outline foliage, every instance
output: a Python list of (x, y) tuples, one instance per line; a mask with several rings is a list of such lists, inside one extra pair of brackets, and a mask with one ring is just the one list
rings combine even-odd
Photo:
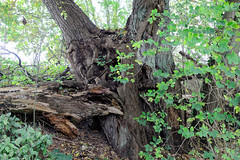
[(129, 82), (129, 78), (132, 83), (134, 83), (135, 79), (134, 81), (133, 74), (130, 70), (134, 68), (133, 64), (124, 63), (123, 64), (124, 60), (129, 59), (134, 56), (134, 53), (131, 53), (127, 54), (123, 52), (119, 53), (121, 52), (117, 51), (118, 56), (116, 57), (117, 59), (117, 64), (114, 66), (110, 66), (110, 69), (113, 74), (109, 75), (114, 77), (112, 78), (116, 81), (120, 82), (124, 84), (128, 82)]
[[(48, 59), (47, 61), (42, 63), (46, 64), (40, 68), (40, 72), (42, 72), (42, 74), (46, 74), (44, 68), (46, 66), (55, 66), (52, 70), (56, 70), (56, 66), (54, 62), (61, 61), (64, 52), (63, 47), (63, 42), (60, 30), (57, 25), (53, 20), (50, 15), (43, 3), (39, 0), (32, 2), (25, 0), (12, 1), (12, 0), (0, 1), (0, 41), (9, 46), (14, 46), (20, 58), (22, 54), (29, 56), (27, 57), (28, 65), (23, 63), (22, 64), (25, 69), (34, 77), (36, 77), (37, 71), (38, 60), (40, 56)], [(33, 82), (27, 74), (16, 64), (13, 60), (6, 59), (0, 58), (4, 60), (2, 61), (0, 69), (3, 75), (0, 80), (2, 81), (1, 86), (17, 85), (21, 85), (32, 84)], [(54, 74), (42, 79), (45, 75), (40, 75), (38, 79), (41, 80), (51, 78), (60, 72), (52, 72)], [(30, 57), (34, 57), (31, 61)], [(48, 69), (47, 74), (50, 73)], [(41, 56), (44, 54), (46, 56)], [(45, 62), (49, 62), (48, 64)]]
[(154, 11), (153, 9), (149, 19), (147, 20), (151, 23), (149, 24), (152, 24), (154, 20), (155, 22), (157, 18), (155, 17), (160, 17), (160, 12), (159, 14), (157, 9), (154, 9)]
[[(167, 113), (162, 112), (158, 111), (160, 112), (152, 112), (154, 113), (147, 112), (146, 114), (144, 111), (140, 117), (136, 117), (135, 120), (141, 124), (145, 126), (146, 125), (150, 122), (152, 124), (153, 124), (154, 131), (157, 133), (160, 133), (164, 130), (162, 129), (167, 127), (167, 123), (165, 122), (166, 114)], [(159, 145), (163, 142), (161, 136), (158, 137), (153, 137), (153, 141), (149, 144), (145, 145), (145, 152), (141, 151), (140, 154), (139, 152), (140, 158), (144, 158), (148, 160), (153, 160), (156, 158), (163, 158), (162, 151), (164, 151), (164, 148)]]
[(0, 150), (0, 158), (3, 159), (40, 159), (41, 156), (45, 157), (48, 155), (47, 151), (47, 147), (52, 143), (50, 135), (42, 135), (40, 131), (36, 131), (31, 127), (26, 125), (19, 121), (19, 119), (15, 117), (11, 117), (9, 113), (5, 115), (3, 113), (0, 117), (0, 143), (1, 141)]
[[(164, 20), (165, 16), (171, 20), (166, 30), (162, 30), (158, 32), (159, 37), (164, 39), (159, 43), (150, 39), (146, 41), (135, 42), (132, 48), (140, 48), (143, 43), (153, 44), (157, 47), (143, 53), (143, 55), (154, 55), (159, 52), (178, 52), (180, 49), (195, 60), (184, 59), (181, 64), (180, 60), (177, 63), (179, 69), (174, 70), (172, 75), (159, 70), (153, 75), (164, 77), (168, 80), (158, 83), (155, 90), (150, 90), (144, 95), (148, 97), (150, 102), (159, 103), (162, 99), (168, 108), (173, 107), (176, 109), (183, 110), (188, 113), (187, 124), (181, 125), (178, 133), (191, 142), (192, 151), (188, 152), (196, 158), (223, 159), (239, 159), (239, 122), (238, 115), (240, 111), (240, 96), (239, 89), (240, 83), (239, 78), (240, 74), (239, 65), (239, 41), (240, 31), (239, 20), (240, 14), (238, 10), (240, 4), (229, 3), (224, 0), (212, 1), (207, 1), (203, 0), (197, 1), (184, 0), (174, 2), (171, 12), (157, 13), (157, 10), (153, 10), (148, 21), (151, 23), (158, 18), (162, 18), (162, 22), (158, 25), (165, 26)], [(56, 24), (51, 18), (45, 7), (40, 0), (32, 2), (25, 0), (12, 1), (13, 0), (0, 1), (0, 38), (4, 43), (15, 42), (18, 52), (22, 52), (27, 55), (36, 54), (35, 58), (41, 53), (45, 53), (50, 63), (42, 62), (39, 74), (40, 78), (47, 80), (54, 80), (54, 77), (65, 69), (60, 65), (55, 65), (63, 56), (64, 50), (62, 49), (64, 45), (60, 31)], [(122, 8), (120, 4), (120, 0), (105, 0), (100, 2), (102, 13), (106, 19), (102, 21), (91, 0), (86, 0), (82, 1), (76, 0), (87, 15), (94, 21), (96, 25), (106, 29), (113, 29), (120, 28), (125, 24), (127, 15), (129, 14), (130, 9)], [(23, 85), (33, 83), (26, 74), (22, 72), (18, 65), (11, 60), (0, 57), (0, 74), (1, 86), (22, 84)], [(135, 55), (131, 53), (127, 54), (118, 52), (117, 64), (111, 67), (112, 75), (117, 82), (126, 83), (130, 80), (134, 83), (134, 74), (130, 71), (134, 68), (133, 64), (127, 64), (126, 61)], [(162, 132), (163, 128), (167, 125), (164, 111), (154, 113), (144, 113), (137, 121), (142, 124), (151, 123), (156, 132)], [(161, 137), (156, 137), (153, 142), (145, 147), (145, 152), (141, 151), (140, 156), (148, 159), (161, 158), (163, 149)], [(180, 93), (178, 94), (171, 92), (176, 84), (184, 77), (187, 79), (182, 83), (184, 94), (190, 94), (189, 99), (184, 98)], [(12, 139), (6, 136), (0, 140), (4, 141), (6, 146), (10, 155), (16, 154), (10, 150), (20, 144), (20, 139), (12, 144)], [(198, 82), (202, 85), (195, 90), (185, 85), (191, 81), (187, 78), (203, 78)], [(236, 11), (236, 20), (228, 20), (223, 18), (223, 14), (232, 11)], [(106, 65), (105, 57), (99, 57), (98, 61), (98, 65)], [(30, 66), (25, 69), (30, 73), (36, 74), (34, 67)], [(29, 127), (25, 126), (25, 131), (33, 132)], [(33, 155), (37, 157), (37, 153), (28, 148)], [(162, 48), (161, 45), (173, 46), (170, 48)], [(124, 2), (128, 4), (130, 0)], [(214, 94), (209, 96), (209, 92)], [(142, 64), (139, 60), (138, 64)], [(20, 129), (15, 127), (16, 130)]]
[[(0, 87), (15, 85), (20, 85), (18, 84), (24, 85), (29, 84), (33, 84), (33, 81), (26, 76), (23, 72), (21, 68), (13, 61), (8, 58), (8, 59), (0, 57), (0, 64), (1, 68), (0, 69), (0, 73), (2, 73), (2, 76), (0, 78)], [(26, 70), (30, 72), (32, 68), (30, 67)]]
[[(28, 55), (36, 53), (40, 51), (50, 57), (54, 54), (56, 55), (62, 54), (63, 48), (63, 42), (60, 30), (56, 23), (51, 17), (49, 13), (43, 3), (39, 0), (32, 2), (25, 0), (12, 1), (12, 0), (0, 1), (0, 17), (2, 17), (0, 20), (1, 27), (0, 28), (0, 40), (5, 43), (13, 42), (17, 45), (16, 49)], [(96, 25), (101, 28), (116, 29), (121, 28), (125, 25), (127, 18), (130, 13), (132, 0), (126, 0), (123, 2), (123, 0), (108, 0), (100, 1), (98, 5), (93, 6), (92, 0), (85, 0), (83, 1), (75, 0), (76, 2)], [(102, 15), (102, 17), (108, 17), (109, 23), (102, 20), (99, 15)], [(96, 6), (100, 9), (102, 13), (96, 12)], [(124, 3), (128, 7), (121, 7)], [(109, 13), (106, 12), (108, 9)], [(26, 23), (23, 22), (25, 19)]]
[[(25, 85), (33, 84), (36, 82), (30, 79), (30, 78), (20, 66), (14, 61), (8, 58), (9, 59), (4, 58), (0, 56), (0, 63), (1, 69), (0, 67), (0, 72), (2, 75), (0, 78), (0, 87), (2, 87), (16, 85), (24, 86)], [(38, 80), (43, 81), (51, 81), (55, 79), (60, 73), (62, 73), (67, 66), (63, 65), (59, 65), (62, 63), (53, 61), (51, 62), (41, 62), (40, 65), (38, 76)], [(26, 65), (26, 62), (21, 65), (25, 66), (25, 70), (31, 74), (35, 79), (36, 76), (36, 67), (31, 65)], [(64, 77), (68, 78), (72, 78), (72, 76), (68, 74)]]
[(74, 158), (70, 155), (67, 155), (63, 153), (59, 152), (59, 149), (54, 149), (52, 153), (50, 155), (50, 160), (71, 160)]
[(44, 6), (40, 0), (35, 0), (37, 1), (32, 2), (25, 0), (11, 1), (13, 0), (0, 1), (0, 18), (1, 16), (0, 23), (0, 40), (5, 43), (14, 42), (15, 45), (18, 52), (21, 52), (27, 55), (42, 53), (44, 52), (49, 55), (57, 52), (61, 53), (62, 42), (61, 39), (61, 33), (55, 22), (51, 19), (50, 15), (47, 11), (46, 7)]
[[(67, 65), (65, 65), (62, 61), (62, 60), (60, 61), (54, 61), (48, 62), (50, 61), (44, 61), (40, 63), (40, 70), (39, 74), (40, 78), (41, 78), (45, 81), (54, 81), (56, 77), (64, 71), (67, 67)], [(66, 74), (68, 75), (64, 75), (66, 76), (61, 78), (64, 78), (69, 79), (73, 78), (73, 75), (69, 74)]]
[(113, 59), (109, 59), (107, 62), (106, 59), (107, 56), (106, 55), (102, 56), (103, 55), (99, 55), (98, 58), (96, 58), (97, 65), (100, 66), (104, 66), (111, 62), (112, 60)]
[(124, 27), (125, 24), (128, 16), (130, 14), (129, 11), (131, 10), (126, 10), (129, 8), (121, 7), (121, 4), (125, 3), (125, 6), (127, 6), (131, 7), (131, 5), (130, 5), (132, 1), (131, 0), (127, 0), (124, 2), (121, 1), (123, 0), (102, 0), (104, 1), (100, 1), (99, 3), (103, 9), (102, 8), (102, 12), (105, 16), (103, 17), (106, 17), (106, 23), (103, 23), (103, 28), (110, 29), (116, 29)]
[[(159, 25), (164, 25), (164, 17), (168, 17), (172, 20), (167, 27), (167, 30), (159, 31), (159, 37), (165, 37), (166, 41), (160, 43), (173, 46), (167, 50), (175, 51), (171, 48), (179, 49), (182, 45), (182, 51), (193, 57), (194, 61), (187, 59), (183, 62), (182, 67), (179, 65), (172, 75), (164, 73), (160, 70), (154, 73), (154, 76), (160, 76), (169, 79), (158, 84), (156, 90), (150, 90), (145, 94), (151, 102), (159, 103), (161, 98), (164, 101), (167, 107), (174, 107), (175, 109), (182, 110), (189, 113), (187, 120), (187, 124), (181, 125), (178, 133), (182, 135), (185, 139), (184, 141), (189, 140), (192, 149), (189, 153), (193, 158), (220, 159), (240, 159), (239, 142), (240, 123), (238, 117), (240, 102), (240, 97), (239, 88), (240, 84), (239, 55), (239, 38), (240, 34), (239, 29), (239, 4), (236, 4), (223, 1), (214, 2), (210, 1), (198, 1), (197, 3), (186, 0), (187, 1), (175, 2), (175, 10), (171, 13), (165, 11), (161, 16), (163, 20)], [(186, 100), (179, 94), (171, 92), (176, 84), (183, 77), (202, 77), (202, 84), (197, 91), (183, 85), (183, 92), (190, 94), (190, 98)], [(154, 154), (153, 147), (149, 144), (145, 146), (145, 152), (140, 152), (140, 156), (146, 159), (152, 159), (159, 158), (160, 155)], [(158, 120), (153, 121), (153, 119), (165, 120), (162, 118), (156, 118), (155, 114), (145, 113), (139, 117), (155, 124), (154, 127), (159, 124)], [(229, 20), (223, 19), (223, 12), (236, 11), (237, 19), (233, 20)], [(153, 11), (149, 22), (153, 21), (155, 16), (160, 16)], [(150, 144), (156, 144), (155, 148), (160, 147), (159, 143), (153, 143)], [(146, 124), (146, 121), (137, 120), (142, 124)], [(160, 50), (161, 44), (155, 44)], [(190, 82), (187, 78), (185, 83)], [(204, 62), (208, 59), (208, 64)], [(161, 142), (161, 138), (157, 139)], [(165, 127), (160, 125), (160, 128)]]
[(8, 114), (2, 114), (0, 117), (0, 159), (20, 160), (21, 159), (39, 159), (39, 160), (44, 158), (47, 159), (55, 160), (68, 159), (72, 159), (72, 156), (69, 156), (59, 152), (59, 150), (54, 150), (51, 154), (47, 151), (48, 146), (52, 144), (52, 139), (50, 135), (42, 135), (41, 131), (35, 130), (31, 127), (21, 122), (18, 118), (14, 116), (12, 118), (11, 113), (6, 113)]

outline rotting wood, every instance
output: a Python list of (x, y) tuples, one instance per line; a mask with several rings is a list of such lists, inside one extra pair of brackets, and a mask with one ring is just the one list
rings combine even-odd
[[(121, 107), (121, 101), (111, 92), (106, 88), (100, 86), (96, 86), (86, 91), (81, 91), (75, 88), (70, 89), (74, 92), (64, 94), (63, 96), (58, 87), (62, 87), (61, 84), (53, 83), (46, 83), (45, 85), (43, 84), (38, 88), (37, 93), (37, 102), (35, 108), (37, 113), (41, 113), (50, 120), (51, 124), (55, 125), (55, 128), (60, 131), (72, 138), (76, 137), (78, 135), (77, 131), (77, 127), (73, 124), (66, 118), (71, 118), (78, 122), (85, 118), (89, 117), (98, 116), (106, 116), (110, 114), (123, 115)], [(5, 88), (0, 88), (0, 110), (21, 113), (32, 113), (34, 108), (34, 97), (33, 99), (34, 88), (30, 87), (9, 87)], [(68, 85), (65, 89), (69, 89)], [(91, 90), (95, 87), (95, 91)]]
[(70, 121), (63, 117), (58, 116), (55, 114), (48, 114), (44, 116), (46, 117), (50, 120), (51, 124), (54, 124), (57, 130), (58, 130), (72, 138), (77, 138), (75, 137), (79, 135), (79, 133), (78, 128), (72, 123)]

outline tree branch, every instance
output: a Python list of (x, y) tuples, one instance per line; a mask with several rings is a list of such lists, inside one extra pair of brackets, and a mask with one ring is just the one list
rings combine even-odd
[(184, 57), (185, 57), (190, 60), (194, 62), (196, 65), (198, 62), (196, 60), (186, 53), (182, 51), (180, 51), (179, 54), (180, 54)]
[(156, 33), (159, 28), (159, 24), (160, 18), (157, 18), (152, 24), (147, 20), (150, 18), (152, 11), (152, 10), (157, 9), (158, 13), (162, 13), (166, 4), (165, 5), (165, 1), (144, 0), (143, 0), (134, 0), (133, 3), (133, 9), (131, 14), (128, 19), (126, 26), (127, 33), (126, 38), (127, 36), (128, 41), (135, 40), (133, 41), (138, 41), (145, 37), (145, 39), (149, 39), (150, 38), (154, 40), (156, 40), (158, 36)]
[[(203, 77), (203, 75), (199, 74), (195, 75), (189, 76), (183, 76), (178, 78), (177, 80), (180, 81), (190, 80), (194, 78), (192, 77), (194, 77), (198, 79), (202, 79)], [(166, 82), (170, 80), (172, 78), (170, 77), (168, 78), (164, 78), (163, 81)]]
[(13, 54), (18, 60), (18, 64), (23, 71), (26, 75), (27, 77), (33, 81), (35, 81), (35, 77), (34, 79), (33, 76), (25, 69), (26, 68), (22, 66), (22, 62), (20, 57), (15, 53), (11, 51), (10, 51), (7, 49), (1, 46), (0, 45), (0, 49), (6, 52), (8, 52), (4, 54)]
[(84, 40), (86, 39), (93, 34), (94, 34), (99, 30), (98, 28), (87, 16), (78, 6), (79, 5), (75, 4), (73, 0), (42, 0), (42, 1), (45, 5), (49, 11), (52, 17), (58, 24), (63, 34), (64, 39), (67, 45), (73, 40)]

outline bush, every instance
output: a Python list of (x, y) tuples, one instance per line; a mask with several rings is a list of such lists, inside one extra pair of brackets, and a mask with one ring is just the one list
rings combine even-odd
[(3, 160), (10, 159), (8, 160), (32, 159), (36, 160), (37, 159), (41, 159), (48, 156), (48, 152), (47, 148), (51, 143), (52, 145), (52, 140), (50, 135), (42, 135), (40, 131), (35, 130), (31, 127), (21, 122), (20, 121), (17, 117), (11, 117), (11, 113), (7, 113), (9, 114), (2, 114), (0, 117), (0, 159), (5, 159)]
[[(212, 1), (197, 1), (197, 3), (188, 1), (177, 1), (174, 7), (179, 6), (171, 13), (166, 11), (161, 15), (162, 21), (159, 26), (164, 26), (168, 19), (163, 17), (168, 17), (172, 21), (167, 25), (167, 30), (159, 31), (159, 36), (163, 39), (162, 44), (172, 46), (168, 48), (173, 53), (173, 48), (177, 48), (179, 52), (181, 47), (185, 54), (189, 56), (182, 60), (182, 65), (178, 65), (171, 75), (161, 70), (156, 71), (153, 75), (159, 78), (163, 77), (167, 80), (158, 83), (155, 90), (148, 90), (145, 95), (150, 102), (154, 102), (163, 106), (163, 110), (160, 116), (155, 113), (143, 113), (140, 117), (136, 118), (139, 123), (145, 125), (148, 123), (154, 124), (153, 127), (158, 134), (168, 125), (174, 129), (171, 131), (168, 127), (169, 136), (164, 138), (169, 139), (172, 133), (177, 131), (182, 140), (182, 144), (175, 150), (171, 150), (174, 154), (169, 154), (168, 159), (176, 159), (178, 152), (182, 149), (193, 159), (240, 159), (240, 123), (239, 119), (240, 107), (240, 95), (239, 91), (240, 81), (240, 72), (239, 65), (240, 63), (239, 50), (235, 51), (235, 48), (239, 48), (240, 39), (234, 37), (239, 37), (239, 19), (240, 15), (239, 8), (240, 3), (231, 3), (223, 1), (218, 1), (219, 3)], [(166, 142), (162, 143), (162, 137), (153, 138), (153, 142), (145, 146), (145, 151), (140, 152), (140, 157), (147, 159), (156, 159), (162, 157), (163, 146), (166, 147)], [(164, 112), (169, 113), (166, 108), (170, 108), (178, 111), (179, 115), (175, 117), (177, 125), (166, 124), (168, 121), (162, 122), (166, 119), (162, 116)], [(202, 78), (198, 82), (202, 84), (202, 87), (189, 87), (181, 86), (181, 92), (176, 89), (185, 76), (186, 80), (182, 84), (188, 83), (191, 78), (197, 79)], [(236, 20), (231, 20), (224, 19), (223, 14), (231, 11), (236, 12)], [(152, 50), (146, 52), (147, 55), (152, 55)], [(188, 145), (184, 149), (184, 142)], [(149, 39), (145, 43), (152, 42)], [(156, 46), (161, 49), (161, 45)], [(167, 149), (173, 145), (169, 145)], [(153, 21), (149, 20), (150, 24)]]

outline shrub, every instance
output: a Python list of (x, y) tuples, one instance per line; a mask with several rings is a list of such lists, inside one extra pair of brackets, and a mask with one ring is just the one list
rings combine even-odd
[(0, 117), (0, 159), (18, 160), (23, 159), (41, 159), (44, 157), (48, 156), (48, 152), (47, 148), (52, 142), (51, 136), (49, 135), (42, 135), (41, 131), (36, 130), (20, 121), (17, 117), (13, 116), (12, 118), (11, 113), (7, 113), (9, 114), (2, 114)]
[[(239, 3), (231, 3), (223, 1), (216, 3), (212, 1), (197, 1), (197, 3), (188, 1), (175, 2), (179, 7), (171, 13), (166, 11), (161, 15), (162, 21), (159, 26), (164, 26), (164, 16), (172, 20), (167, 26), (167, 30), (159, 31), (159, 36), (165, 41), (161, 41), (163, 45), (169, 45), (172, 53), (174, 48), (182, 49), (185, 53), (186, 60), (182, 60), (182, 65), (178, 65), (171, 75), (161, 70), (155, 71), (154, 76), (167, 78), (166, 80), (158, 83), (155, 90), (148, 90), (144, 96), (148, 97), (148, 101), (157, 103), (167, 108), (173, 108), (186, 115), (186, 117), (178, 117), (179, 128), (169, 124), (169, 126), (177, 128), (177, 131), (183, 139), (181, 144), (174, 154), (169, 154), (168, 159), (175, 159), (180, 149), (182, 149), (194, 159), (240, 159), (240, 128), (239, 114), (240, 110), (240, 95), (239, 91), (240, 81), (239, 79), (240, 75), (239, 65), (240, 63), (239, 50), (235, 51), (235, 48), (239, 48), (240, 39), (234, 37), (239, 37), (239, 16)], [(145, 151), (140, 151), (140, 158), (153, 159), (163, 157), (162, 153), (163, 149), (159, 147), (166, 145), (162, 142), (162, 137), (156, 138), (149, 144), (145, 146)], [(163, 123), (164, 118), (155, 114), (144, 113), (137, 119), (140, 124), (153, 123), (155, 131), (158, 133), (166, 128), (167, 122)], [(186, 79), (183, 84), (188, 83), (189, 79), (200, 77), (199, 83), (202, 82), (202, 87), (192, 89), (183, 85), (181, 87), (181, 92), (177, 92), (174, 87), (178, 85), (178, 82), (183, 81), (184, 76)], [(224, 19), (223, 14), (231, 11), (236, 12), (236, 20), (231, 20)], [(188, 143), (189, 150), (185, 150), (183, 146), (184, 142)], [(152, 50), (146, 52), (147, 55), (152, 55)], [(149, 19), (150, 24), (155, 19)], [(161, 49), (161, 45), (156, 46)]]

